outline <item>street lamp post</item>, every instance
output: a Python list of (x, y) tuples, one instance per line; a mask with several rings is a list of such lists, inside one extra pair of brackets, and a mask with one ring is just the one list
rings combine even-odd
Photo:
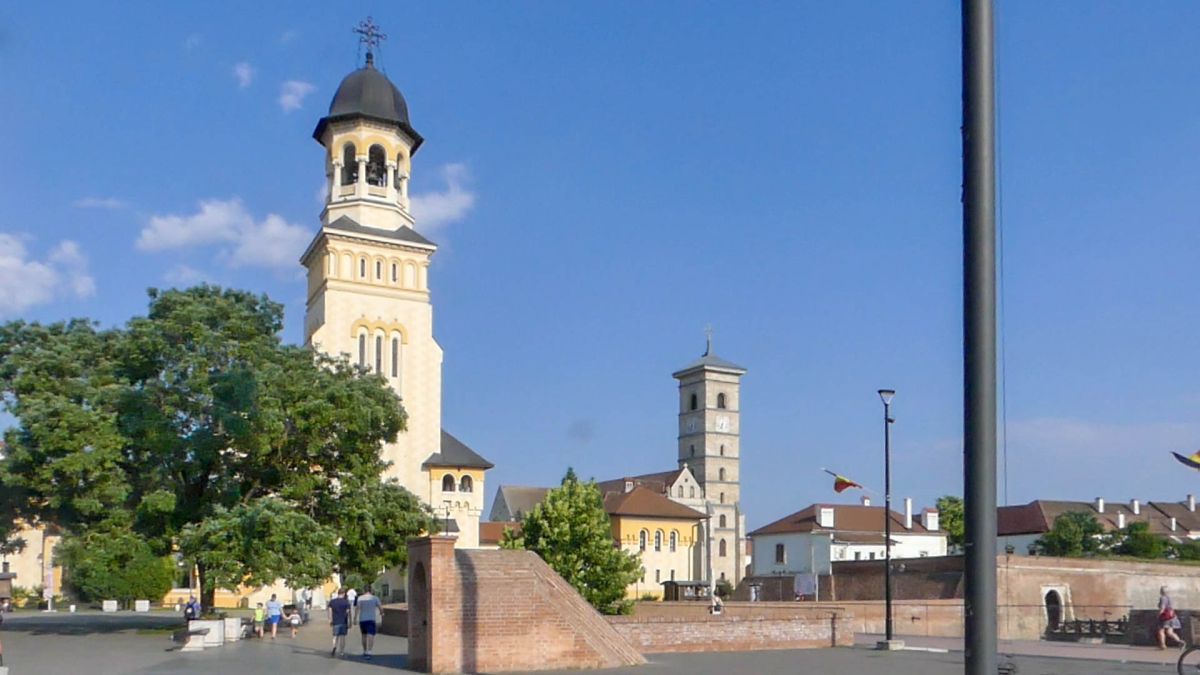
[(891, 514), (890, 501), (891, 497), (890, 482), (890, 426), (894, 421), (890, 414), (890, 405), (895, 395), (895, 390), (882, 389), (877, 391), (884, 406), (884, 438), (885, 500), (884, 522), (885, 536), (885, 642), (879, 646), (884, 649), (895, 649), (902, 645), (893, 640), (892, 584), (891, 579)]

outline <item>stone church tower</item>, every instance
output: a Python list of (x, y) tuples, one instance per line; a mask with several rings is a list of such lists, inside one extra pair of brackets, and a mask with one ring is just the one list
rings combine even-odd
[(701, 487), (709, 519), (706, 552), (711, 563), (711, 577), (714, 582), (724, 579), (735, 587), (745, 574), (745, 524), (740, 505), (740, 380), (746, 369), (716, 356), (711, 349), (711, 337), (704, 355), (672, 375), (679, 383), (679, 406), (678, 465), (689, 469)]
[(328, 187), (325, 205), (320, 217), (321, 229), (300, 259), (307, 269), (306, 342), (318, 350), (340, 356), (384, 378), (401, 398), (409, 420), (395, 443), (382, 447), (383, 458), (392, 463), (386, 474), (426, 501), (463, 547), (477, 546), (478, 523), (484, 500), (484, 472), (493, 466), (441, 428), (442, 350), (434, 337), (430, 271), (436, 245), (418, 232), (410, 208), (409, 187), (413, 156), (424, 141), (410, 123), (406, 100), (392, 82), (375, 67), (373, 54), (368, 49), (365, 65), (346, 76), (335, 93), (327, 115), (319, 121), (312, 136), (325, 148), (324, 161)]

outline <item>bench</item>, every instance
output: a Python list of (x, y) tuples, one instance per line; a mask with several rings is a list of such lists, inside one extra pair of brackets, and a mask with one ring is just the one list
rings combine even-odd
[(193, 651), (201, 651), (204, 647), (204, 637), (209, 634), (211, 629), (207, 628), (190, 630), (186, 628), (172, 633), (172, 641), (181, 645), (180, 651), (188, 652)]

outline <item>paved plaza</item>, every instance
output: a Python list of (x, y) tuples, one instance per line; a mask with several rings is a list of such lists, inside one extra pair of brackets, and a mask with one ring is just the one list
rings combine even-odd
[[(196, 653), (180, 653), (171, 643), (166, 629), (183, 624), (176, 614), (19, 614), (7, 615), (0, 635), (10, 675), (61, 675), (77, 673), (92, 675), (211, 674), (229, 675), (265, 673), (363, 675), (405, 671), (406, 640), (379, 635), (375, 659), (368, 662), (359, 656), (357, 631), (351, 631), (348, 659), (331, 659), (327, 625), (318, 620), (303, 628), (295, 641), (284, 630), (276, 640), (247, 640)], [(731, 673), (763, 675), (959, 675), (962, 671), (961, 652), (915, 651), (884, 653), (861, 646), (854, 648), (762, 652), (652, 655), (647, 666), (601, 672), (617, 675), (721, 675)], [(1042, 655), (1014, 655), (1021, 675), (1097, 675), (1174, 673), (1174, 654), (1143, 648), (1093, 648), (1067, 644), (1057, 651), (1048, 643), (1008, 644), (1009, 648), (1028, 650), (1043, 649)], [(934, 649), (940, 646), (957, 647), (953, 642), (930, 643), (928, 639), (916, 639), (914, 645)], [(1110, 660), (1092, 660), (1090, 654)], [(1080, 658), (1044, 655), (1052, 653)]]

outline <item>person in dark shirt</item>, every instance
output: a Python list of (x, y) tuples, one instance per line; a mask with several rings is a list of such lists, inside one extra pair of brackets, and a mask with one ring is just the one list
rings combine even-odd
[(351, 605), (346, 596), (346, 589), (340, 588), (335, 599), (328, 604), (333, 640), (333, 647), (331, 651), (331, 657), (338, 656), (344, 656), (346, 638), (350, 617)]

